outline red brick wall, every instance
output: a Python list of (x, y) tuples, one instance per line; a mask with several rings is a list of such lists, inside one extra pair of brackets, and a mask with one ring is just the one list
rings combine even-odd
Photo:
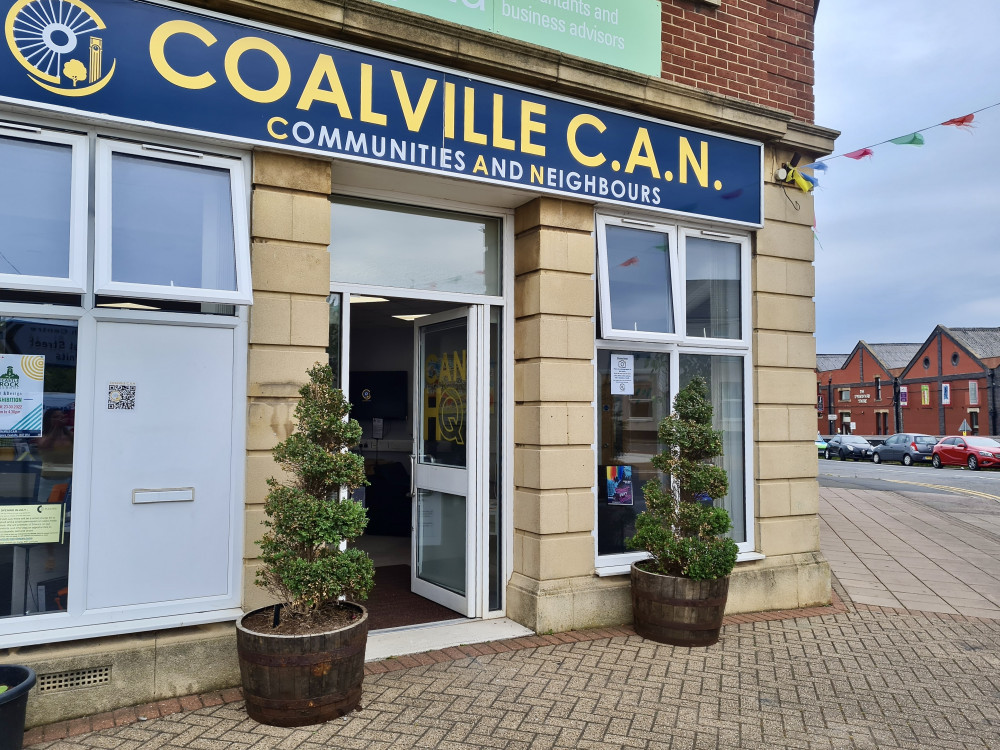
[(798, 120), (811, 123), (814, 118), (814, 65), (813, 61), (815, 0), (722, 0), (720, 8), (692, 0), (662, 0), (663, 49), (662, 54), (662, 78), (789, 112)]

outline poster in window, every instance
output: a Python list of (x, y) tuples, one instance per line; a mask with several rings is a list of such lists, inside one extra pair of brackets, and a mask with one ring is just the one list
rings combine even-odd
[(607, 488), (607, 499), (608, 505), (633, 506), (632, 466), (606, 466)]
[(950, 384), (946, 383), (942, 383), (942, 405), (950, 405)]
[(634, 355), (628, 354), (617, 354), (613, 353), (611, 356), (611, 367), (610, 371), (611, 385), (611, 391), (613, 395), (634, 395)]
[(929, 385), (925, 384), (921, 386), (921, 405), (925, 406), (929, 405)]
[(900, 386), (899, 393), (899, 401), (901, 406), (908, 406), (908, 386)]
[(0, 354), (0, 437), (41, 437), (44, 406), (44, 369), (45, 359), (43, 355)]

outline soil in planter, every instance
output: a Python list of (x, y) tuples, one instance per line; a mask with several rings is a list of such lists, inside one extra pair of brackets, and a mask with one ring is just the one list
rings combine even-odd
[(273, 608), (271, 607), (244, 618), (243, 625), (247, 630), (266, 635), (310, 635), (330, 632), (347, 626), (361, 618), (361, 614), (356, 608), (333, 603), (320, 608), (311, 619), (294, 616), (283, 608), (278, 626), (273, 628)]

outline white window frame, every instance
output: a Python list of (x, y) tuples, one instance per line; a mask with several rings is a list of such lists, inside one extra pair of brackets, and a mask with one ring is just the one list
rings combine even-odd
[(8, 289), (30, 291), (70, 293), (82, 294), (86, 291), (88, 250), (87, 243), (89, 161), (88, 137), (84, 134), (56, 131), (33, 126), (0, 121), (0, 135), (36, 143), (65, 145), (71, 148), (69, 253), (68, 276), (60, 277), (0, 273), (0, 285)]
[(970, 380), (968, 384), (969, 392), (969, 406), (978, 406), (979, 402), (978, 385), (978, 380)]
[[(671, 398), (678, 392), (680, 381), (680, 359), (681, 355), (738, 356), (743, 358), (744, 390), (744, 515), (746, 540), (737, 543), (740, 562), (764, 558), (756, 549), (755, 528), (755, 501), (753, 463), (754, 428), (753, 367), (751, 344), (751, 244), (749, 235), (698, 227), (688, 223), (669, 223), (660, 218), (649, 220), (599, 214), (596, 218), (598, 262), (597, 274), (601, 325), (595, 347), (595, 364), (598, 350), (660, 352), (670, 355), (670, 384)], [(617, 330), (611, 327), (606, 232), (606, 226), (619, 226), (661, 232), (671, 236), (671, 287), (675, 334), (667, 334)], [(724, 339), (686, 336), (686, 237), (693, 236), (740, 243), (740, 339)], [(595, 569), (598, 576), (627, 574), (632, 563), (648, 558), (647, 552), (639, 551), (600, 555), (597, 551), (599, 529), (597, 524), (598, 494), (603, 489), (595, 477), (594, 504), (594, 529)], [(597, 456), (600, 421), (599, 405), (595, 400), (594, 451)], [(598, 374), (595, 366), (595, 394), (598, 386)]]
[[(678, 254), (677, 229), (676, 225), (658, 221), (648, 221), (625, 217), (598, 215), (597, 222), (598, 279), (601, 329), (600, 334), (603, 338), (636, 341), (652, 341), (675, 342), (682, 340), (681, 317), (679, 311), (681, 299), (680, 269)], [(625, 329), (616, 329), (612, 327), (606, 232), (607, 226), (614, 226), (663, 233), (669, 237), (670, 247), (668, 253), (668, 261), (671, 274), (670, 278), (673, 327), (674, 333), (632, 331)]]
[[(192, 150), (181, 149), (146, 143), (136, 143), (99, 137), (96, 147), (95, 188), (95, 247), (94, 282), (96, 294), (136, 298), (244, 305), (252, 304), (248, 220), (245, 202), (245, 176), (243, 159), (219, 156)], [(171, 163), (209, 167), (228, 171), (230, 175), (230, 194), (233, 222), (236, 286), (235, 290), (208, 289), (113, 281), (111, 236), (112, 220), (112, 158), (118, 152)]]

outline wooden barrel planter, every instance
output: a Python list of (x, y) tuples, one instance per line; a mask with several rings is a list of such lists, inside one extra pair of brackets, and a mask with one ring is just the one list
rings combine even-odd
[(634, 563), (631, 567), (631, 580), (634, 626), (636, 633), (647, 639), (676, 646), (701, 647), (713, 645), (719, 640), (729, 587), (729, 577), (706, 581), (692, 580), (684, 577), (661, 575), (644, 571)]
[(249, 716), (262, 724), (286, 727), (323, 723), (357, 709), (361, 699), (368, 625), (368, 612), (362, 605), (348, 603), (362, 615), (353, 623), (337, 630), (317, 634), (295, 635), (265, 634), (245, 629), (243, 621), (257, 612), (271, 611), (271, 607), (246, 614), (237, 622), (237, 647), (246, 709)]

